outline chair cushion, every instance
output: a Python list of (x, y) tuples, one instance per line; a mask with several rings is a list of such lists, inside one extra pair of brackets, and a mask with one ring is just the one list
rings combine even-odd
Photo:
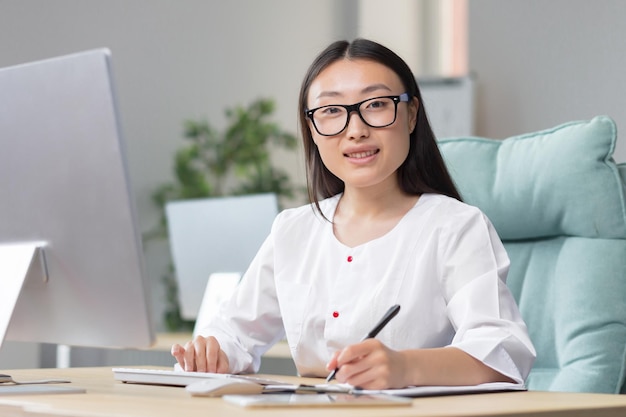
[(504, 243), (512, 263), (507, 283), (516, 298), (538, 353), (536, 361), (526, 382), (529, 388), (536, 390), (597, 392), (616, 393), (623, 387), (626, 362), (626, 304), (623, 299), (626, 292), (626, 240), (559, 237), (534, 241), (509, 241)]
[(625, 390), (626, 356), (626, 220), (625, 200), (626, 164), (616, 165), (612, 158), (616, 139), (615, 123), (609, 118), (603, 116), (587, 121), (572, 122), (550, 129), (501, 140), (473, 137), (440, 140), (439, 145), (451, 173), (465, 201), (482, 209), (492, 221), (504, 243), (511, 260), (511, 266), (507, 282), (518, 303), (537, 351), (537, 359), (526, 382), (529, 389), (540, 390), (618, 393)]
[(616, 126), (609, 117), (601, 116), (588, 121), (571, 122), (550, 129), (500, 140), (473, 137), (440, 140), (439, 144), (451, 174), (466, 202), (482, 208), (493, 223), (503, 239), (520, 239), (566, 235), (591, 237), (626, 238), (626, 208), (624, 202), (624, 189), (617, 166), (612, 159), (616, 138)]

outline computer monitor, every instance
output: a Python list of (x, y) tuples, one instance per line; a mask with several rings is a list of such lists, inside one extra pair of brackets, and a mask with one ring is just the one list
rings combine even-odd
[(193, 320), (197, 318), (201, 307), (206, 308), (202, 303), (219, 298), (205, 292), (211, 290), (207, 285), (212, 274), (218, 274), (212, 280), (212, 289), (219, 291), (220, 283), (213, 280), (221, 280), (226, 288), (230, 287), (230, 279), (233, 273), (241, 275), (245, 272), (256, 253), (270, 232), (272, 224), (278, 212), (278, 203), (275, 193), (259, 194), (174, 201), (167, 203), (166, 210), (169, 239), (176, 275), (181, 316), (186, 319)]
[(137, 225), (133, 198), (129, 181), (112, 80), (110, 52), (106, 49), (98, 49), (0, 69), (0, 344), (4, 340), (42, 342), (73, 346), (110, 347), (146, 347), (153, 344), (154, 338), (140, 236)]

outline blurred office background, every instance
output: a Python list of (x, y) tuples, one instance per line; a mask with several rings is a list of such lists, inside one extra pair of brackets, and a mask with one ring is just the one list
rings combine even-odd
[[(275, 120), (285, 129), (297, 134), (297, 97), (301, 79), (314, 56), (333, 40), (366, 37), (383, 42), (401, 54), (424, 81), (472, 76), (473, 84), (473, 104), (470, 115), (453, 115), (451, 119), (466, 117), (471, 118), (471, 134), (499, 138), (551, 127), (567, 121), (607, 114), (615, 119), (620, 130), (626, 126), (626, 85), (622, 77), (626, 63), (626, 2), (619, 0), (339, 0), (132, 0), (0, 0), (0, 67), (106, 46), (111, 49), (123, 131), (126, 139), (130, 172), (142, 231), (150, 229), (159, 219), (149, 196), (157, 186), (170, 180), (174, 152), (182, 145), (182, 121), (207, 117), (218, 129), (225, 122), (224, 109), (265, 97), (276, 100)], [(160, 277), (170, 258), (167, 242), (150, 244), (145, 251), (156, 328), (163, 331), (162, 310), (164, 295)], [(300, 153), (273, 155), (290, 172), (295, 183), (304, 185), (304, 169)], [(626, 139), (621, 138), (617, 146), (616, 160), (626, 162)], [(295, 206), (305, 201), (290, 201)]]

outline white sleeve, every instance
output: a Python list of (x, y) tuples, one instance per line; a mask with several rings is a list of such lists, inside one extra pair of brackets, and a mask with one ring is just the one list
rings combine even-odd
[(231, 299), (220, 306), (219, 310), (213, 318), (207, 321), (207, 325), (197, 331), (200, 336), (215, 336), (229, 360), (229, 373), (256, 373), (260, 367), (261, 355), (284, 336), (284, 328), (277, 300), (274, 279), (273, 268), (274, 256), (272, 235), (270, 235), (263, 244), (236, 288)]
[(461, 349), (489, 366), (519, 383), (523, 383), (531, 369), (536, 353), (514, 298), (505, 283), (509, 265), (509, 258), (494, 228), (484, 214), (477, 210), (467, 215), (461, 215), (452, 219), (454, 227), (449, 228), (449, 234), (443, 233), (440, 248), (443, 260), (442, 285), (447, 304), (448, 316), (454, 326), (456, 333), (451, 345)]

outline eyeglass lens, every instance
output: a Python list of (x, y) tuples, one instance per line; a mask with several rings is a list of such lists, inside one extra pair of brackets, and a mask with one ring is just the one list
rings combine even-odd
[[(392, 124), (395, 120), (396, 114), (397, 104), (392, 98), (384, 97), (379, 98), (375, 98), (362, 102), (355, 110), (366, 124), (372, 127), (385, 127)], [(314, 112), (312, 116), (315, 127), (320, 134), (330, 136), (338, 134), (345, 129), (348, 124), (350, 115), (349, 106), (330, 105), (319, 108)]]

